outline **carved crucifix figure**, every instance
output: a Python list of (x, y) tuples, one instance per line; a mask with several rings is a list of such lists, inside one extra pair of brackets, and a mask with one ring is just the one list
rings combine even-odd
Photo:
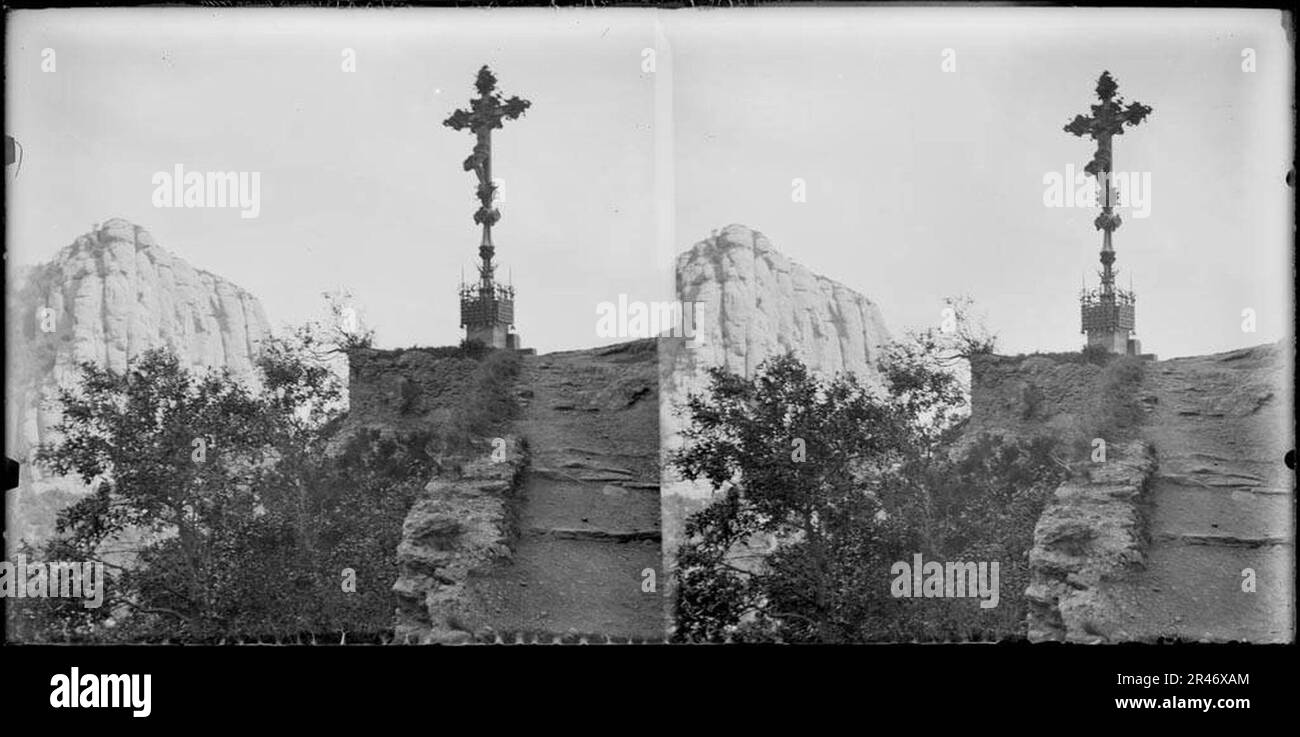
[(491, 130), (503, 127), (503, 121), (518, 119), (532, 103), (516, 96), (506, 99), (496, 90), (496, 76), (484, 65), (478, 72), (475, 86), (480, 96), (471, 100), (470, 110), (457, 109), (442, 124), (458, 131), (467, 129), (475, 134), (477, 141), (472, 153), (463, 163), (465, 171), (474, 171), (479, 181), (476, 191), (480, 206), (474, 215), (474, 221), (482, 226), (481, 257), (480, 275), (486, 284), (491, 282), (493, 268), (492, 257), (494, 249), (491, 237), (491, 228), (500, 218), (500, 214), (492, 205), (496, 188), (492, 180), (491, 155)]
[(1097, 148), (1091, 161), (1085, 167), (1085, 171), (1094, 176), (1099, 184), (1102, 212), (1094, 222), (1096, 228), (1104, 231), (1102, 252), (1103, 274), (1103, 289), (1109, 291), (1113, 284), (1112, 264), (1114, 260), (1112, 233), (1121, 223), (1120, 217), (1113, 212), (1114, 196), (1112, 177), (1113, 167), (1112, 140), (1114, 136), (1123, 134), (1123, 127), (1140, 125), (1153, 109), (1136, 101), (1125, 106), (1123, 97), (1116, 97), (1117, 84), (1108, 71), (1103, 71), (1095, 89), (1101, 104), (1091, 106), (1092, 117), (1077, 114), (1073, 121), (1064, 127), (1064, 131), (1079, 137), (1089, 137), (1097, 141)]

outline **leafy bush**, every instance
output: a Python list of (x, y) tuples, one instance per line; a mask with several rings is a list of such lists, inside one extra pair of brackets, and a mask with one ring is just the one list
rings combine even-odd
[(1043, 391), (1036, 384), (1030, 383), (1024, 387), (1021, 398), (1022, 408), (1021, 419), (1026, 421), (1031, 420), (1037, 417), (1039, 410), (1045, 397)]
[[(58, 537), (39, 550), (28, 550), (31, 559), (101, 561), (110, 573), (104, 607), (91, 611), (61, 599), (24, 600), (11, 619), (15, 636), (28, 640), (148, 641), (163, 637), (187, 641), (215, 641), (252, 636), (289, 636), (304, 632), (380, 633), (391, 626), (397, 548), (406, 511), (434, 469), (428, 434), (385, 438), (376, 431), (355, 436), (335, 455), (324, 451), (338, 422), (338, 387), (330, 371), (312, 358), (311, 346), (273, 341), (260, 361), (261, 388), (254, 393), (223, 372), (192, 373), (164, 349), (143, 354), (124, 374), (84, 364), (79, 386), (60, 395), (64, 410), (60, 441), (39, 450), (38, 458), (54, 472), (97, 482), (96, 490), (59, 514)], [(153, 533), (133, 546), (135, 559), (124, 566), (109, 551), (143, 531)], [(498, 360), (482, 368), (485, 385), (508, 371)], [(498, 416), (501, 410), (488, 406), (481, 422)]]
[(1107, 350), (1103, 346), (1090, 344), (1082, 348), (1081, 356), (1084, 362), (1090, 363), (1100, 366), (1104, 366), (1110, 362), (1116, 355)]
[(1032, 357), (1046, 358), (1058, 363), (1071, 363), (1075, 364), (1088, 363), (1099, 366), (1104, 366), (1118, 356), (1100, 346), (1088, 345), (1080, 351), (1058, 352), (1036, 352), (1029, 354), (1020, 353), (1014, 358), (1021, 359)]
[[(869, 641), (987, 639), (1023, 635), (1026, 608), (1022, 593), (1028, 582), (1027, 556), (1037, 518), (1061, 475), (1051, 456), (1051, 438), (1019, 443), (981, 435), (961, 453), (952, 452), (961, 429), (952, 412), (963, 401), (953, 376), (941, 368), (946, 357), (930, 342), (895, 347), (884, 366), (886, 391), (879, 396), (858, 384), (852, 374), (819, 381), (791, 353), (762, 363), (752, 380), (714, 368), (708, 390), (686, 401), (691, 423), (683, 434), (687, 444), (670, 459), (686, 479), (706, 479), (718, 494), (714, 502), (688, 519), (678, 558), (677, 637), (684, 640), (729, 638), (756, 641), (864, 642)], [(1000, 562), (1000, 607), (990, 615), (972, 600), (894, 598), (889, 591), (894, 562), (910, 561), (915, 552), (930, 560)]]
[(1088, 438), (1102, 437), (1111, 442), (1131, 437), (1143, 417), (1139, 399), (1139, 395), (1143, 377), (1144, 362), (1136, 356), (1116, 356), (1103, 367), (1093, 399), (1081, 423)]

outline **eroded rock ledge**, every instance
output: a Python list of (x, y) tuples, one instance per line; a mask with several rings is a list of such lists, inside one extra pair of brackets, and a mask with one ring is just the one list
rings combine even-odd
[(1110, 448), (1110, 459), (1090, 471), (1089, 477), (1067, 481), (1060, 486), (1035, 527), (1033, 547), (1030, 552), (1030, 584), (1025, 593), (1029, 603), (1028, 634), (1031, 641), (1101, 642), (1129, 639), (1123, 628), (1117, 604), (1109, 599), (1103, 584), (1145, 565), (1148, 540), (1143, 498), (1157, 467), (1152, 447), (1142, 440)]
[(407, 513), (397, 554), (399, 577), (392, 588), (398, 599), (395, 632), (397, 643), (457, 643), (473, 641), (474, 636), (466, 627), (467, 580), (473, 574), (485, 571), (497, 561), (512, 557), (511, 542), (514, 536), (514, 499), (527, 463), (527, 448), (517, 436), (506, 436), (504, 450), (465, 463), (458, 474), (432, 479)]

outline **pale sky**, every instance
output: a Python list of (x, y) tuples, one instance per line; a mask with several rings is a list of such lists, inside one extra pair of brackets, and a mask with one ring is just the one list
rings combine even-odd
[[(541, 352), (597, 345), (596, 306), (600, 301), (669, 299), (673, 255), (732, 222), (760, 229), (788, 256), (875, 299), (893, 333), (935, 324), (945, 295), (970, 294), (1008, 353), (1079, 348), (1077, 293), (1082, 273), (1095, 285), (1100, 233), (1091, 225), (1097, 209), (1045, 207), (1043, 177), (1089, 161), (1093, 143), (1061, 131), (1076, 113), (1087, 113), (1099, 72), (1110, 69), (1123, 96), (1155, 108), (1145, 123), (1116, 138), (1116, 169), (1151, 175), (1150, 217), (1125, 216), (1115, 238), (1122, 286), (1131, 276), (1138, 293), (1138, 338), (1161, 357), (1207, 353), (1276, 340), (1291, 332), (1291, 119), (1292, 57), (1277, 11), (956, 8), (929, 7), (693, 10), (89, 10), (17, 12), (9, 16), (5, 127), (25, 148), (22, 171), (7, 170), (10, 263), (42, 262), (97, 222), (119, 215), (143, 226), (171, 251), (254, 292), (278, 325), (320, 315), (322, 290), (349, 288), (382, 347), (457, 343), (456, 286), (462, 265), (470, 275), (478, 239), (472, 176), (460, 169), (473, 137), (440, 126), (450, 111), (467, 103), (478, 66), (491, 64), (504, 92), (533, 100), (527, 115), (494, 134), (494, 173), (504, 179), (503, 219), (494, 232), (502, 274), (514, 274), (518, 331)], [(236, 210), (153, 208), (151, 176), (180, 162), (189, 170), (261, 171), (261, 216), (242, 220)], [(356, 73), (341, 71), (342, 49), (356, 50)], [(57, 71), (41, 72), (42, 49), (56, 51)], [(1257, 333), (1240, 329), (1246, 307), (1257, 313)], [(791, 201), (794, 178), (806, 181), (806, 202)], [(654, 71), (645, 71), (646, 49), (654, 49)], [(1247, 48), (1257, 70), (1242, 71)], [(943, 72), (946, 48), (957, 70)]]
[[(1043, 175), (1072, 163), (1081, 171), (1094, 146), (1061, 130), (1077, 113), (1088, 114), (1100, 71), (1110, 69), (1126, 99), (1150, 104), (1155, 111), (1143, 124), (1115, 138), (1115, 167), (1151, 173), (1151, 211), (1146, 219), (1125, 218), (1115, 237), (1122, 286), (1131, 274), (1138, 296), (1137, 327), (1144, 349), (1166, 357), (1214, 352), (1278, 339), (1292, 327), (1292, 194), (1283, 181), (1293, 159), (1291, 118), (1292, 56), (1277, 12), (1107, 9), (861, 9), (816, 13), (805, 10), (670, 16), (674, 74), (678, 240), (688, 242), (733, 221), (764, 231), (775, 246), (817, 272), (836, 278), (877, 301), (892, 331), (938, 323), (944, 295), (970, 294), (1009, 353), (1080, 348), (1078, 297), (1081, 271), (1095, 286), (1101, 235), (1092, 224), (1098, 209), (1045, 208)], [(1257, 333), (1243, 333), (1241, 311), (1249, 306), (1257, 313)], [(806, 180), (807, 202), (791, 202), (791, 180)], [(1242, 49), (1254, 48), (1257, 72), (1242, 72)], [(955, 51), (956, 72), (942, 72), (943, 50)]]
[[(148, 229), (161, 245), (202, 268), (224, 276), (260, 297), (273, 324), (292, 324), (323, 314), (322, 291), (347, 287), (382, 347), (456, 344), (461, 337), (456, 290), (462, 267), (471, 278), (479, 243), (473, 175), (461, 169), (475, 139), (440, 124), (455, 108), (468, 106), (477, 69), (486, 62), (499, 77), (499, 90), (534, 102), (526, 116), (494, 132), (494, 175), (504, 180), (503, 218), (494, 231), (501, 277), (512, 276), (518, 291), (518, 329), (526, 343), (544, 351), (595, 344), (596, 302), (637, 291), (657, 262), (653, 252), (653, 77), (641, 73), (642, 49), (654, 44), (650, 13), (451, 11), (132, 10), (19, 12), (9, 22), (6, 128), (25, 148), (25, 161), (11, 188), (9, 247), (19, 262), (43, 261), (100, 221), (119, 215)], [(153, 208), (151, 176), (177, 163), (192, 171), (261, 171), (261, 213), (243, 220), (235, 209)], [(57, 72), (40, 71), (43, 48), (56, 50)], [(356, 51), (356, 73), (342, 72), (344, 48)]]

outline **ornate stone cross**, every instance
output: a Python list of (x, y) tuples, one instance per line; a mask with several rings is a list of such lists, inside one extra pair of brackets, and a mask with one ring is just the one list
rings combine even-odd
[(1123, 98), (1116, 96), (1117, 84), (1107, 70), (1098, 79), (1096, 94), (1101, 103), (1091, 106), (1092, 117), (1077, 115), (1063, 130), (1078, 137), (1090, 137), (1096, 141), (1097, 147), (1092, 159), (1084, 169), (1098, 181), (1102, 212), (1094, 221), (1095, 228), (1103, 231), (1101, 285), (1099, 289), (1089, 291), (1085, 289), (1081, 296), (1082, 332), (1087, 333), (1088, 346), (1114, 353), (1140, 353), (1140, 343), (1132, 336), (1135, 328), (1135, 294), (1115, 287), (1114, 252), (1112, 235), (1122, 222), (1114, 210), (1114, 196), (1112, 140), (1114, 136), (1123, 134), (1123, 127), (1140, 125), (1153, 109), (1136, 101), (1125, 105)]
[(480, 97), (471, 100), (470, 110), (457, 109), (442, 124), (458, 131), (468, 129), (478, 138), (473, 152), (463, 163), (465, 171), (474, 171), (478, 179), (477, 195), (481, 205), (474, 215), (474, 222), (482, 225), (482, 238), (480, 252), (483, 263), (480, 269), (482, 279), (491, 281), (493, 268), (492, 257), (494, 249), (491, 237), (491, 228), (500, 218), (500, 213), (492, 205), (496, 187), (492, 180), (491, 155), (491, 130), (503, 127), (503, 121), (517, 119), (530, 107), (531, 102), (515, 96), (505, 100), (496, 89), (497, 78), (486, 65), (479, 70), (475, 85)]
[(1108, 71), (1103, 71), (1096, 88), (1096, 93), (1101, 102), (1091, 106), (1092, 117), (1077, 115), (1073, 121), (1064, 127), (1064, 131), (1079, 137), (1089, 136), (1098, 143), (1093, 159), (1085, 166), (1085, 171), (1095, 177), (1101, 187), (1103, 213), (1095, 222), (1097, 228), (1106, 231), (1104, 250), (1110, 250), (1110, 235), (1120, 224), (1120, 218), (1111, 211), (1114, 201), (1111, 178), (1113, 170), (1112, 137), (1123, 134), (1123, 126), (1137, 126), (1152, 112), (1152, 108), (1137, 102), (1130, 103), (1125, 107), (1123, 97), (1116, 98), (1117, 84)]

